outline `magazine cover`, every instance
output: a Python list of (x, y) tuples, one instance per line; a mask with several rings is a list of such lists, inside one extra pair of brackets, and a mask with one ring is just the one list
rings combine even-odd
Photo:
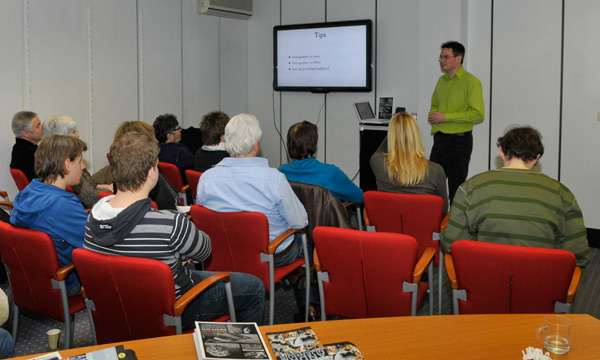
[(313, 330), (309, 327), (302, 328), (281, 332), (268, 333), (266, 334), (277, 360), (323, 359), (331, 359), (327, 352), (317, 337)]
[(209, 360), (218, 359), (272, 359), (267, 349), (264, 341), (255, 323), (226, 323), (196, 322), (196, 331), (195, 338), (197, 350), (200, 358)]
[(328, 344), (324, 345), (324, 346), (332, 360), (353, 359), (365, 359), (361, 353), (358, 349), (353, 343), (349, 342), (339, 342), (341, 343)]
[(378, 118), (381, 119), (391, 119), (392, 115), (393, 99), (392, 97), (380, 97), (379, 102), (379, 111)]

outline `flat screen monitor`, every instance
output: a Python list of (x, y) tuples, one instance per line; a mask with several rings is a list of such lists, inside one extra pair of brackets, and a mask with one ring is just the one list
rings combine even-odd
[(274, 89), (278, 91), (305, 91), (321, 93), (334, 92), (371, 92), (372, 86), (372, 20), (352, 20), (347, 21), (305, 24), (275, 26), (273, 30), (274, 58)]

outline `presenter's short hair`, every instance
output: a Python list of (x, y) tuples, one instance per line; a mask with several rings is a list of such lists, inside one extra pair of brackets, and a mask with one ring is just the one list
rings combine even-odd
[(51, 115), (44, 121), (43, 126), (43, 133), (46, 135), (70, 135), (70, 131), (77, 131), (76, 121), (69, 116), (65, 115)]
[(76, 137), (63, 135), (51, 135), (43, 138), (39, 144), (35, 154), (34, 168), (37, 176), (42, 182), (47, 181), (52, 182), (67, 175), (67, 171), (64, 164), (67, 159), (73, 161), (85, 151), (87, 150), (87, 146), (85, 142)]
[(219, 111), (214, 111), (204, 115), (201, 122), (200, 127), (202, 135), (202, 140), (204, 145), (216, 145), (220, 143), (221, 137), (224, 134), (225, 128), (230, 119), (226, 113)]
[(12, 130), (16, 138), (17, 137), (21, 137), (21, 132), (23, 131), (30, 132), (32, 128), (32, 120), (38, 116), (35, 112), (27, 111), (21, 111), (16, 113), (13, 117), (11, 125)]
[(498, 138), (497, 146), (501, 147), (507, 159), (517, 158), (527, 162), (534, 160), (539, 156), (541, 157), (544, 152), (544, 147), (542, 143), (542, 136), (538, 130), (530, 126), (523, 126), (521, 127), (514, 127), (508, 130), (503, 136)]
[(292, 125), (288, 131), (287, 138), (287, 145), (289, 156), (293, 159), (301, 160), (312, 156), (316, 153), (318, 138), (318, 129), (316, 125), (306, 120)]
[(119, 191), (135, 191), (140, 189), (146, 180), (150, 169), (157, 166), (159, 149), (158, 145), (154, 137), (151, 137), (146, 134), (134, 131), (131, 131), (122, 135), (111, 145), (110, 152), (110, 167), (113, 178)]
[(172, 114), (167, 113), (159, 116), (154, 120), (153, 126), (155, 130), (155, 135), (160, 144), (166, 142), (167, 138), (167, 134), (172, 132), (176, 129), (179, 124), (176, 116)]
[(225, 128), (225, 147), (230, 156), (235, 157), (245, 156), (252, 152), (256, 143), (259, 142), (262, 136), (262, 132), (258, 120), (254, 115), (246, 114), (240, 114), (235, 116), (230, 120)]
[(456, 41), (450, 41), (446, 42), (441, 45), (441, 49), (448, 48), (452, 50), (454, 56), (460, 56), (462, 57), (461, 61), (461, 65), (464, 60), (465, 54), (465, 47), (460, 43)]

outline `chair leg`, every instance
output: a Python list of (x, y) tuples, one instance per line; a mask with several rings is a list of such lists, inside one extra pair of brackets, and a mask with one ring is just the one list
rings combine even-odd
[(305, 314), (305, 322), (309, 322), (309, 317), (310, 297), (310, 268), (309, 263), (305, 263), (306, 273), (306, 293)]
[(445, 269), (444, 259), (444, 255), (441, 249), (440, 248), (439, 254), (438, 275), (438, 315), (441, 315), (442, 301), (442, 296), (443, 272)]
[(19, 307), (15, 304), (13, 304), (13, 320), (12, 335), (13, 341), (16, 345), (18, 331), (19, 315)]
[(433, 315), (433, 304), (434, 300), (433, 293), (433, 280), (432, 280), (434, 275), (433, 270), (433, 262), (432, 260), (429, 264), (428, 269), (428, 273), (429, 293), (429, 315)]
[(70, 349), (72, 345), (72, 341), (74, 337), (74, 315), (68, 314), (70, 315), (65, 316), (65, 350), (66, 350)]

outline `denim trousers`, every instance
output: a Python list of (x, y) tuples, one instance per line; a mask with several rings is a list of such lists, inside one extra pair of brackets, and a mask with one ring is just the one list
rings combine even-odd
[[(253, 275), (241, 273), (230, 272), (231, 278), (231, 287), (237, 322), (255, 322), (260, 326), (263, 321), (264, 303), (265, 293), (264, 286), (261, 280)], [(194, 321), (210, 321), (225, 314), (229, 314), (225, 286), (221, 281), (207, 290), (188, 305), (182, 316), (182, 325), (183, 329), (190, 329), (194, 327)], [(191, 270), (203, 280), (216, 273), (214, 272)]]
[(6, 330), (2, 328), (0, 328), (0, 358), (7, 358), (12, 357), (13, 352), (14, 344), (11, 334)]
[[(289, 246), (293, 248), (286, 254), (274, 261), (274, 266), (276, 267), (290, 264), (300, 258), (304, 258), (304, 253), (302, 245), (301, 234), (296, 232), (294, 240)], [(305, 307), (306, 297), (305, 289), (299, 289), (294, 286), (293, 288), (296, 301), (299, 312), (302, 313)], [(319, 292), (317, 284), (311, 284), (310, 291), (310, 303), (314, 305), (319, 305), (320, 303)], [(313, 262), (314, 247), (308, 244), (309, 260), (311, 265)], [(314, 274), (310, 275), (314, 277)]]

